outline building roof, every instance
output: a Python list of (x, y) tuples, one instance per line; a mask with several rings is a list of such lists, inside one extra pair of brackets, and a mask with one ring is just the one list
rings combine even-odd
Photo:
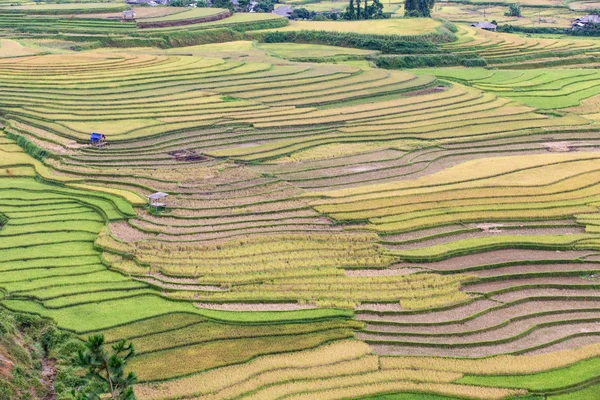
[(600, 23), (600, 16), (595, 14), (591, 14), (586, 16), (575, 19), (575, 22), (588, 23)]
[(288, 17), (292, 14), (293, 10), (290, 6), (284, 5), (282, 5), (278, 7), (272, 12), (275, 13), (277, 15), (284, 17)]
[(131, 10), (125, 10), (127, 11), (123, 11), (123, 16), (126, 17), (131, 16), (135, 16), (135, 11)]
[(485, 21), (483, 22), (482, 22), (471, 24), (471, 26), (483, 29), (496, 29), (497, 27), (498, 26), (490, 22)]
[(155, 200), (163, 198), (168, 196), (168, 194), (162, 192), (158, 192), (147, 196), (148, 199)]

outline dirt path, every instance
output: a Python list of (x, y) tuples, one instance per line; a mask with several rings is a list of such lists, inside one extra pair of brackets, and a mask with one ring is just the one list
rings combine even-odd
[(43, 360), (42, 365), (42, 369), (41, 380), (42, 384), (48, 388), (48, 393), (43, 400), (56, 400), (57, 395), (55, 391), (54, 382), (57, 374), (56, 367), (56, 359), (52, 358), (48, 358), (47, 355)]

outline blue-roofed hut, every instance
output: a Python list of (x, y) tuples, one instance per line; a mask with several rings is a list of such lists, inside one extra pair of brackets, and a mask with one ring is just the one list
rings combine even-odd
[(95, 132), (91, 134), (90, 139), (91, 144), (100, 147), (106, 144), (106, 137), (105, 135), (100, 133)]

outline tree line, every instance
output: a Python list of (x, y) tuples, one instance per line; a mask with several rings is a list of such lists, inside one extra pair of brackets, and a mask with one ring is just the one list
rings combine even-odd
[(387, 18), (383, 13), (383, 5), (380, 0), (372, 0), (370, 5), (368, 4), (368, 0), (364, 0), (364, 5), (361, 9), (361, 0), (353, 0), (349, 0), (349, 4), (346, 9), (346, 11), (342, 14), (342, 18), (348, 20), (359, 20), (376, 19)]
[[(361, 0), (349, 0), (349, 5), (346, 7), (346, 11), (342, 14), (342, 18), (348, 20), (362, 20), (387, 18), (390, 16), (383, 13), (383, 5), (380, 0), (372, 0), (371, 4), (368, 4), (368, 0), (364, 0), (364, 5), (361, 6)], [(435, 0), (404, 0), (405, 10), (405, 17), (431, 17), (431, 10), (435, 4)]]

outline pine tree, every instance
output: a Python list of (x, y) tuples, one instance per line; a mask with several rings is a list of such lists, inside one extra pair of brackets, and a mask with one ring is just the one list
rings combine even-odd
[(414, 12), (418, 11), (417, 10), (417, 0), (405, 0), (405, 15), (408, 16), (412, 16)]
[(370, 7), (372, 11), (370, 14), (372, 17), (378, 19), (383, 18), (383, 9), (384, 7), (380, 0), (372, 0), (372, 4)]
[(405, 16), (416, 17), (431, 17), (431, 10), (435, 4), (435, 0), (405, 0)]
[(369, 19), (369, 13), (368, 0), (365, 0), (364, 5), (364, 9), (363, 13), (364, 15), (364, 19)]
[(357, 0), (356, 18), (358, 20), (362, 19), (361, 18), (361, 0)]
[(345, 19), (352, 20), (356, 19), (355, 15), (355, 11), (354, 0), (349, 0), (349, 4), (347, 8), (346, 7), (346, 12)]
[[(105, 338), (102, 334), (90, 336), (85, 344), (86, 347), (84, 351), (79, 351), (77, 360), (76, 361), (78, 365), (87, 369), (86, 376), (91, 382), (100, 382), (110, 391), (110, 399), (115, 400), (135, 400), (135, 396), (133, 390), (133, 385), (137, 380), (136, 375), (131, 372), (125, 376), (124, 370), (128, 360), (136, 353), (132, 344), (127, 345), (125, 339), (112, 346), (113, 354), (108, 354), (104, 348)], [(99, 393), (95, 389), (83, 388), (77, 394), (77, 400), (95, 400), (101, 398)]]
[(431, 17), (430, 8), (430, 0), (417, 0), (419, 16), (423, 17)]

